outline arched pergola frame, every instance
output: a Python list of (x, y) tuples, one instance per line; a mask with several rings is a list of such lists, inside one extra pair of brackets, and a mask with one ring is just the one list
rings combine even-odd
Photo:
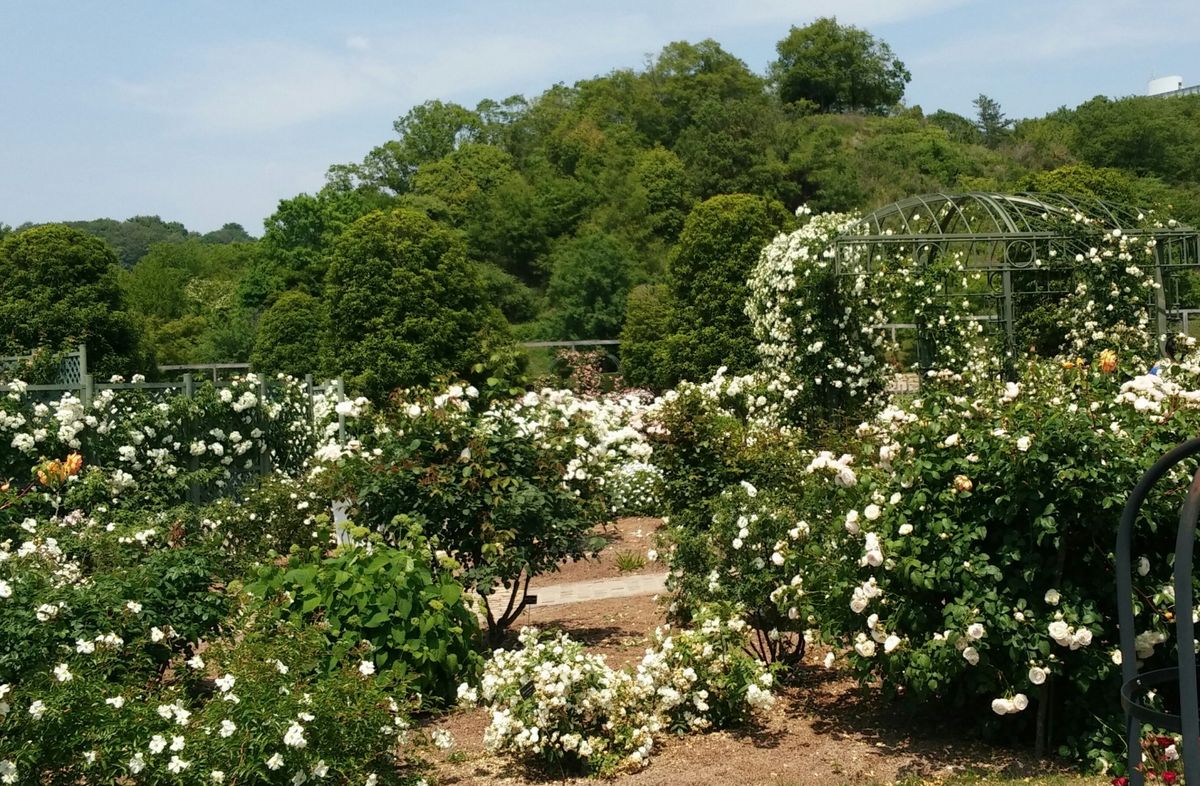
[[(1084, 227), (1154, 241), (1154, 293), (1150, 307), (1160, 341), (1172, 332), (1188, 330), (1192, 312), (1200, 314), (1200, 302), (1186, 302), (1185, 276), (1200, 271), (1200, 231), (1173, 221), (1154, 223), (1148, 211), (1087, 197), (1048, 193), (1013, 193), (968, 192), (927, 194), (910, 197), (878, 209), (856, 221), (833, 241), (832, 250), (837, 275), (873, 276), (884, 259), (909, 256), (914, 270), (928, 269), (938, 259), (956, 254), (968, 273), (978, 273), (986, 285), (972, 291), (948, 286), (942, 294), (971, 301), (972, 317), (1003, 342), (1007, 360), (1017, 357), (1016, 330), (1022, 304), (1029, 297), (1062, 297), (1073, 291), (1077, 254), (1086, 252)], [(931, 353), (918, 326), (918, 364)]]

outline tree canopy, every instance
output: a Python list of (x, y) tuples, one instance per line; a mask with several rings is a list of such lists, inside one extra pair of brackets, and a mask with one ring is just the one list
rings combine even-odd
[(508, 343), (505, 321), (499, 311), (486, 301), (483, 283), (467, 259), (465, 245), (455, 233), (420, 212), (405, 208), (369, 213), (350, 226), (337, 240), (328, 266), (326, 295), (329, 312), (328, 351), (330, 373), (344, 375), (352, 387), (378, 398), (396, 388), (427, 384), (439, 375), (470, 374), (474, 366), (487, 361), (490, 350)]
[(9, 235), (0, 244), (0, 350), (6, 354), (22, 354), (41, 348), (59, 352), (85, 342), (89, 353), (89, 366), (98, 374), (128, 374), (145, 370), (151, 358), (144, 356), (136, 327), (126, 310), (124, 298), (117, 277), (119, 261), (106, 243), (82, 231), (61, 225), (45, 225)]
[(803, 103), (821, 112), (857, 111), (872, 114), (883, 114), (901, 102), (911, 74), (886, 43), (876, 39), (868, 32), (855, 27), (839, 25), (835, 18), (825, 16), (804, 27), (792, 27), (788, 35), (776, 45), (778, 57), (770, 66), (770, 75), (784, 104)]

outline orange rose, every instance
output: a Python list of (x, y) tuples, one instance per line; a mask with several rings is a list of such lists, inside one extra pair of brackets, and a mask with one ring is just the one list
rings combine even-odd
[(1099, 367), (1102, 372), (1106, 374), (1112, 374), (1117, 368), (1117, 356), (1114, 350), (1106, 349), (1099, 353)]

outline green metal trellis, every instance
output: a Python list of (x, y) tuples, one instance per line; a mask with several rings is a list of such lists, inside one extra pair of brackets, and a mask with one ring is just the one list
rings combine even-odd
[[(1079, 233), (1072, 229), (1075, 219), (1086, 219), (1105, 230), (1154, 241), (1155, 296), (1151, 307), (1161, 341), (1170, 331), (1190, 328), (1189, 314), (1200, 306), (1200, 279), (1191, 287), (1188, 278), (1200, 273), (1200, 231), (1171, 221), (1165, 226), (1148, 226), (1145, 211), (1093, 198), (1060, 194), (967, 192), (927, 194), (909, 197), (881, 208), (863, 217), (832, 242), (837, 273), (847, 275), (876, 274), (884, 256), (911, 255), (916, 270), (928, 268), (936, 261), (957, 254), (968, 273), (979, 274), (985, 285), (976, 290), (946, 290), (942, 296), (963, 298), (974, 304), (974, 317), (997, 333), (1006, 359), (1017, 357), (1017, 326), (1033, 306), (1070, 294), (1075, 284), (1074, 258), (1081, 250)], [(918, 357), (930, 357), (927, 339), (917, 328)]]

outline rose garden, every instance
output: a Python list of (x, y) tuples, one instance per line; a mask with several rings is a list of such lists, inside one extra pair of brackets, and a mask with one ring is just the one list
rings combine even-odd
[[(0, 409), (0, 783), (463, 784), (461, 717), (483, 718), (476, 743), (517, 779), (626, 778), (656, 770), (661, 750), (723, 729), (748, 734), (822, 673), (853, 681), (871, 701), (905, 710), (938, 707), (966, 740), (1030, 755), (1052, 769), (1125, 776), (1114, 553), (1118, 519), (1130, 489), (1161, 454), (1200, 431), (1200, 351), (1177, 323), (1175, 293), (1190, 282), (1192, 236), (1164, 217), (1072, 208), (1024, 197), (1025, 234), (982, 233), (963, 200), (860, 217), (806, 212), (762, 249), (733, 309), (748, 318), (757, 351), (754, 371), (683, 382), (663, 392), (537, 385), (507, 364), (371, 398), (340, 397), (287, 376), (202, 385), (192, 396), (132, 384), (84, 399), (7, 380)], [(553, 572), (597, 557), (613, 522), (633, 515), (663, 520), (632, 555), (668, 570), (637, 657), (608, 659), (565, 626), (528, 626), (538, 588), (553, 585)], [(1144, 506), (1133, 547), (1137, 656), (1146, 668), (1173, 661), (1176, 608), (1171, 581), (1176, 516), (1190, 474), (1179, 468)], [(1147, 778), (1178, 783), (1175, 738), (1147, 727)], [(917, 213), (963, 222), (931, 240)], [(915, 386), (896, 386), (897, 372), (917, 375)], [(746, 782), (789, 782), (755, 771)], [(832, 769), (815, 782), (846, 781)]]

